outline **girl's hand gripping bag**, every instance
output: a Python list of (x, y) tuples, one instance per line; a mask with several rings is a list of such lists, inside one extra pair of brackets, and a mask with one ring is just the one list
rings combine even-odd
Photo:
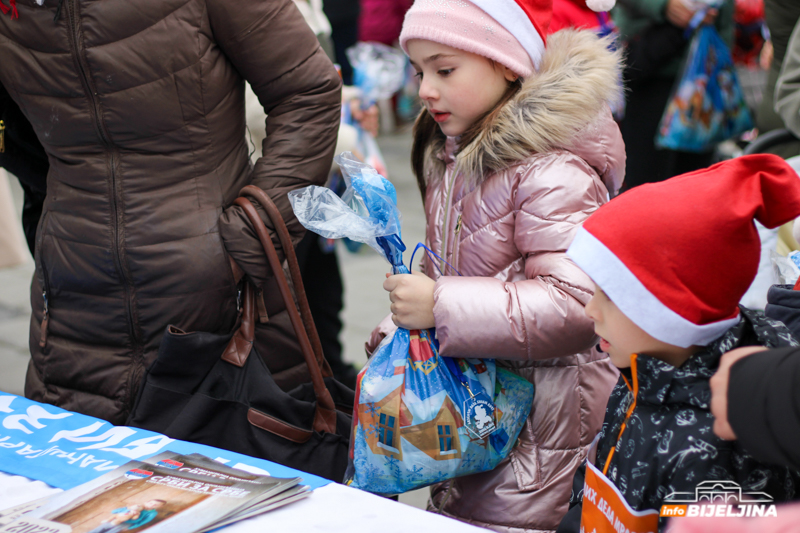
[(713, 26), (704, 25), (697, 30), (692, 40), (684, 69), (678, 80), (662, 117), (655, 140), (657, 147), (680, 151), (703, 152), (713, 149), (715, 145), (725, 140), (737, 137), (753, 127), (753, 120), (737, 77), (730, 51)]
[[(351, 486), (379, 494), (397, 494), (456, 477), (494, 469), (511, 451), (531, 409), (534, 391), (532, 383), (506, 370), (497, 368), (493, 359), (458, 359), (443, 357), (439, 354), (434, 330), (408, 330), (399, 327), (394, 334), (383, 341), (358, 377), (349, 464), (345, 481)], [(390, 262), (394, 273), (410, 273), (401, 260), (405, 247), (400, 238), (400, 220), (394, 187), (371, 168), (344, 154), (336, 158), (343, 171), (348, 188), (342, 199), (320, 187), (311, 187), (288, 193), (297, 217), (306, 228), (329, 238), (347, 237), (370, 245)]]

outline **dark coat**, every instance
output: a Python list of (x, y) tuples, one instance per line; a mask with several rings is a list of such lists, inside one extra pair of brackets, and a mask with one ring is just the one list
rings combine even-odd
[(743, 448), (758, 460), (765, 463), (781, 465), (800, 471), (800, 393), (800, 348), (790, 347), (753, 354), (740, 360), (731, 367), (728, 388), (728, 419)]
[(794, 291), (792, 285), (772, 285), (768, 291), (765, 315), (770, 318), (783, 323), (792, 333), (796, 338), (800, 338), (800, 290)]
[[(329, 169), (339, 121), (341, 81), (291, 0), (236, 2), (216, 0), (48, 0), (40, 7), (32, 0), (18, 0), (19, 19), (0, 16), (0, 81), (29, 120), (50, 161), (46, 197), (35, 248), (36, 272), (32, 285), (31, 361), (26, 382), (27, 397), (119, 423), (125, 422), (146, 367), (155, 357), (166, 325), (173, 324), (185, 331), (227, 331), (235, 320), (237, 290), (228, 254), (260, 284), (270, 275), (262, 251), (240, 209), (229, 207), (243, 185), (254, 183), (273, 197), (297, 240), (305, 233), (293, 215), (285, 192), (313, 183), (322, 185)], [(252, 168), (245, 139), (244, 83), (247, 78), (269, 115), (263, 158)], [(269, 318), (283, 307), (278, 294), (265, 289)]]
[[(672, 492), (694, 492), (698, 483), (707, 480), (734, 480), (745, 491), (765, 491), (777, 502), (792, 500), (800, 486), (800, 476), (786, 467), (769, 466), (749, 455), (740, 441), (723, 441), (712, 432), (714, 418), (711, 414), (709, 380), (718, 367), (721, 354), (739, 346), (760, 345), (771, 347), (798, 346), (797, 342), (783, 325), (767, 318), (760, 312), (741, 308), (742, 320), (715, 341), (691, 357), (680, 368), (647, 356), (637, 356), (637, 371), (635, 377), (629, 368), (621, 371), (622, 375), (609, 400), (597, 450), (596, 466), (602, 471), (612, 448), (616, 447), (606, 475), (617, 487), (634, 510), (660, 509), (665, 497)], [(579, 524), (585, 465), (578, 470), (573, 483), (570, 510), (558, 531), (576, 531)], [(633, 398), (625, 379), (634, 387), (638, 384), (636, 405), (621, 436), (620, 429)], [(660, 518), (659, 530), (663, 529), (666, 519)]]

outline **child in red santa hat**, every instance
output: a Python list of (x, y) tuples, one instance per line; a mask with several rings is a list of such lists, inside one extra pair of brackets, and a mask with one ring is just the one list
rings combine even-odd
[(725, 514), (771, 512), (762, 505), (792, 499), (800, 478), (787, 468), (762, 464), (751, 457), (738, 441), (725, 441), (713, 434), (709, 381), (719, 364), (720, 356), (734, 347), (752, 345), (773, 347), (798, 345), (784, 325), (737, 304), (757, 272), (761, 245), (753, 219), (772, 229), (800, 215), (800, 178), (781, 158), (771, 155), (752, 155), (725, 162), (662, 182), (635, 188), (604, 205), (583, 224), (567, 253), (595, 282), (595, 293), (585, 309), (601, 339), (600, 346), (622, 373), (609, 401), (598, 445), (574, 478), (571, 508), (558, 531), (609, 531), (618, 521), (632, 531), (663, 529), (668, 518), (709, 512), (701, 504), (720, 503)]

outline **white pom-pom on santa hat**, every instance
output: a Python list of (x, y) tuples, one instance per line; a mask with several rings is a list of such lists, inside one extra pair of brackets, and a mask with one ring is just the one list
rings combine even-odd
[(615, 4), (615, 0), (586, 0), (586, 5), (592, 10), (596, 12), (603, 12), (611, 10)]

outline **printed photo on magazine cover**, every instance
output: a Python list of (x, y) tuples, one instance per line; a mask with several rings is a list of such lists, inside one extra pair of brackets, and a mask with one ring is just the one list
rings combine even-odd
[(274, 492), (275, 486), (242, 481), (232, 478), (225, 479), (193, 474), (137, 461), (133, 461), (95, 480), (55, 496), (45, 505), (27, 516), (67, 525), (76, 533), (115, 533), (147, 531), (151, 533), (200, 530), (229, 517), (263, 499), (264, 492)]

